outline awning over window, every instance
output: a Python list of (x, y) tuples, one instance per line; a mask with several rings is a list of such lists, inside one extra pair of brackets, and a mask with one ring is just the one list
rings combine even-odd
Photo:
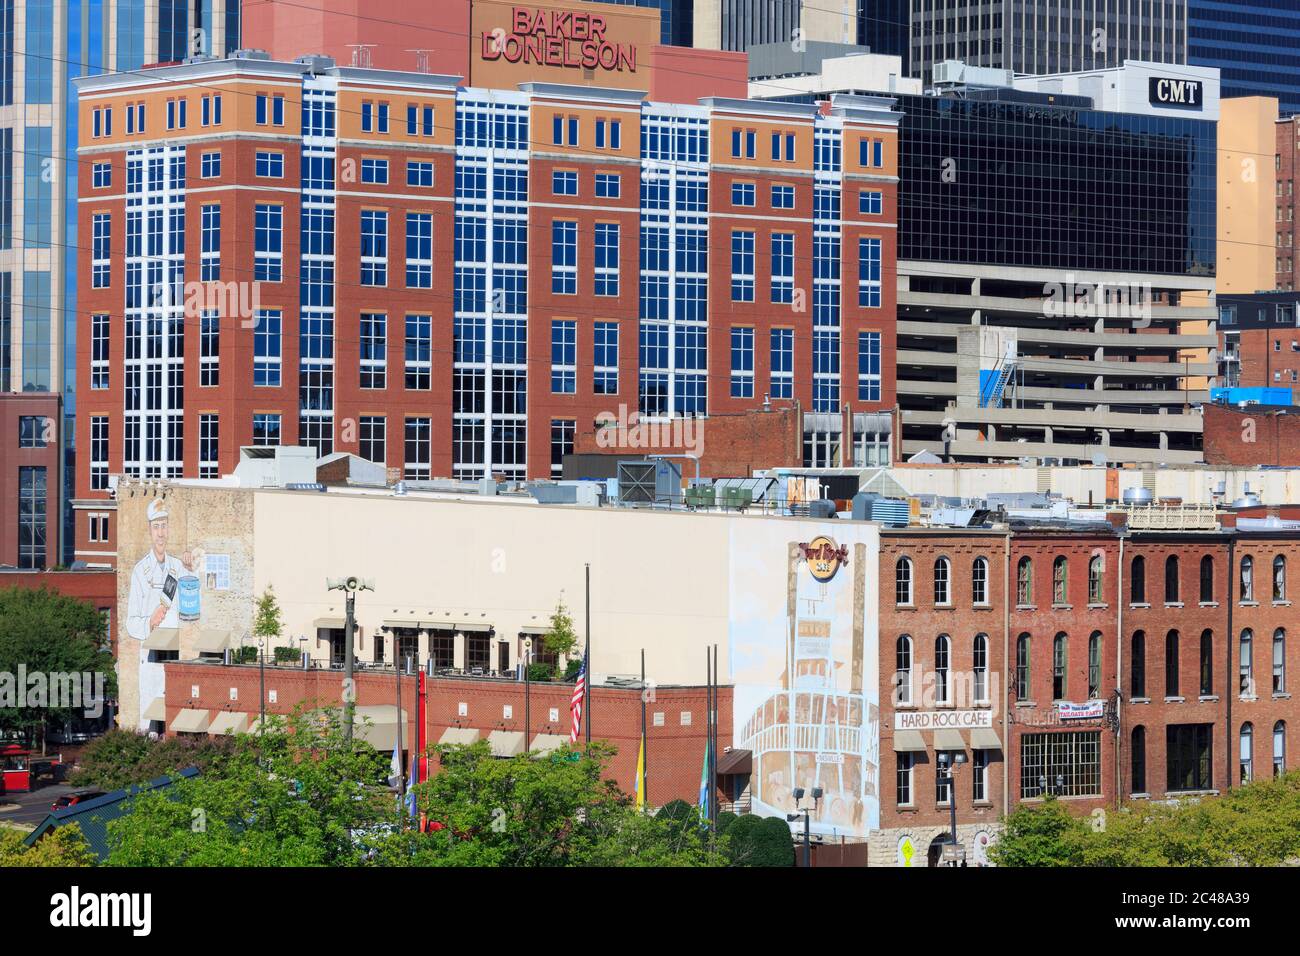
[(345, 629), (346, 623), (344, 618), (325, 617), (314, 620), (314, 628), (318, 630), (323, 629)]
[(991, 728), (975, 728), (972, 732), (972, 738), (971, 743), (972, 749), (983, 750), (1002, 750), (1002, 743), (995, 730)]
[(202, 653), (211, 653), (220, 654), (229, 646), (232, 632), (228, 629), (202, 629), (197, 644), (197, 652)]
[(208, 728), (208, 734), (213, 735), (232, 735), (245, 732), (248, 724), (249, 715), (243, 712), (221, 711), (216, 714)]
[(168, 651), (180, 651), (179, 628), (168, 628), (160, 627), (154, 629), (144, 642), (144, 647), (151, 650)]
[(551, 628), (543, 626), (525, 626), (518, 629), (518, 634), (529, 636), (544, 636), (550, 633)]
[(154, 700), (144, 711), (142, 715), (143, 719), (151, 721), (165, 721), (165, 700), (162, 696)]
[(720, 754), (717, 760), (717, 772), (718, 776), (729, 775), (749, 775), (752, 770), (752, 751), (747, 749), (732, 748)]
[[(397, 744), (398, 721), (399, 717), (395, 705), (357, 706), (354, 716), (354, 732), (358, 739), (364, 740), (372, 746), (381, 751), (392, 751)], [(403, 736), (403, 749), (411, 748), (414, 743), (409, 733), (404, 731)], [(404, 724), (408, 715), (403, 709), (399, 718)]]
[(390, 630), (401, 629), (409, 629), (420, 630), (427, 626), (417, 619), (387, 619), (383, 621), (382, 627)]
[(568, 737), (563, 735), (549, 734), (539, 734), (534, 737), (529, 751), (541, 755), (548, 754), (568, 744)]
[(893, 750), (900, 753), (911, 752), (926, 752), (928, 748), (920, 731), (914, 730), (896, 730), (893, 739)]
[(959, 731), (949, 728), (935, 730), (934, 738), (936, 751), (957, 751), (966, 749), (965, 743)]
[(202, 733), (208, 730), (209, 724), (209, 710), (187, 709), (181, 710), (173, 720), (169, 728), (172, 733)]
[(492, 755), (498, 757), (513, 757), (522, 754), (525, 748), (525, 736), (523, 732), (494, 730), (489, 734), (488, 741), (491, 747)]
[(486, 633), (494, 629), (491, 624), (475, 622), (429, 621), (423, 621), (419, 626), (425, 630), (450, 631), (468, 633)]
[(477, 742), (480, 738), (480, 731), (474, 728), (448, 727), (439, 738), (438, 744), (468, 745)]

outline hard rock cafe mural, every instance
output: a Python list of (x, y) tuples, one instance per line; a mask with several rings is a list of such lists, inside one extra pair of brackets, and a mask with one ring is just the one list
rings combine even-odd
[[(845, 525), (831, 533), (810, 533), (802, 540), (792, 540), (791, 527), (749, 527), (743, 522), (733, 528), (730, 643), (736, 731), (734, 745), (752, 751), (750, 791), (753, 812), (777, 817), (811, 808), (811, 831), (827, 835), (864, 836), (879, 824), (879, 736), (877, 578), (878, 539), (874, 527)], [(796, 807), (795, 789), (805, 791)], [(780, 568), (781, 580), (774, 579), (772, 568)]]

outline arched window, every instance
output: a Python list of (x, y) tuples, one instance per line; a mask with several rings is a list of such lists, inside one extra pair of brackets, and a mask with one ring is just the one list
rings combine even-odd
[(1031, 699), (1031, 638), (1028, 633), (1023, 633), (1017, 638), (1016, 649), (1016, 680), (1015, 691), (1017, 700), (1026, 700)]
[(1023, 606), (1032, 605), (1033, 601), (1032, 578), (1032, 560), (1027, 556), (1020, 559), (1017, 566), (1017, 604)]
[(941, 635), (936, 639), (934, 650), (936, 689), (936, 703), (946, 703), (950, 701), (949, 687), (950, 681), (950, 638), (946, 635)]
[(895, 573), (896, 583), (896, 605), (913, 605), (913, 567), (911, 559), (906, 557), (900, 557), (896, 563)]
[(1063, 556), (1058, 556), (1053, 562), (1053, 603), (1058, 604), (1068, 604), (1068, 560)]
[(1103, 602), (1103, 561), (1101, 555), (1094, 555), (1089, 561), (1088, 582), (1088, 599), (1090, 604), (1099, 604)]
[(1203, 603), (1212, 603), (1214, 599), (1214, 580), (1215, 576), (1214, 565), (1214, 558), (1210, 555), (1204, 555), (1200, 562), (1200, 595), (1199, 600)]
[(1098, 699), (1101, 695), (1101, 654), (1102, 636), (1100, 632), (1095, 632), (1089, 637), (1088, 654), (1088, 699)]
[(942, 556), (934, 563), (934, 601), (936, 605), (951, 605), (951, 564), (948, 558)]
[(1144, 557), (1140, 555), (1134, 557), (1131, 563), (1130, 592), (1131, 596), (1131, 603), (1136, 604), (1146, 603), (1146, 569)]
[(1131, 789), (1132, 794), (1141, 794), (1146, 793), (1146, 775), (1145, 728), (1139, 725), (1133, 728), (1131, 736), (1131, 766), (1132, 770)]
[(912, 700), (912, 641), (909, 635), (902, 635), (896, 641), (896, 675), (897, 699), (899, 704), (910, 704)]
[(1179, 596), (1180, 592), (1179, 582), (1180, 574), (1178, 557), (1170, 554), (1165, 561), (1165, 603), (1176, 603), (1180, 600)]
[(972, 586), (972, 604), (977, 605), (983, 605), (988, 604), (988, 577), (989, 561), (983, 557), (978, 557), (973, 561), (971, 578)]
[(1249, 602), (1254, 600), (1253, 583), (1253, 558), (1248, 555), (1242, 558), (1240, 566), (1240, 589), (1241, 601)]
[(1054, 639), (1053, 648), (1053, 700), (1066, 700), (1067, 688), (1068, 662), (1068, 636), (1063, 633), (1058, 633)]
[(1170, 630), (1166, 638), (1165, 673), (1165, 697), (1179, 697), (1179, 633), (1175, 630)]
[(984, 703), (988, 701), (988, 639), (985, 634), (981, 633), (975, 636), (973, 644), (973, 658), (974, 700), (978, 703)]
[(1240, 784), (1249, 783), (1253, 778), (1252, 766), (1253, 744), (1253, 726), (1249, 721), (1242, 725), (1240, 732), (1239, 765), (1240, 769)]
[(1253, 677), (1253, 632), (1249, 629), (1244, 629), (1240, 637), (1239, 660), (1240, 690), (1240, 696), (1252, 698), (1255, 696)]
[(1273, 561), (1273, 572), (1272, 601), (1286, 601), (1286, 560), (1284, 555), (1276, 555)]
[(1279, 720), (1274, 724), (1273, 731), (1272, 751), (1273, 755), (1273, 774), (1275, 778), (1285, 772), (1286, 748), (1286, 741), (1285, 737), (1286, 729), (1285, 721)]
[(1145, 681), (1146, 662), (1145, 655), (1145, 631), (1139, 630), (1132, 635), (1131, 642), (1131, 659), (1130, 663), (1131, 697), (1136, 698), (1146, 698)]
[(1273, 636), (1272, 653), (1272, 693), (1277, 694), (1283, 694), (1286, 690), (1285, 657), (1286, 650), (1285, 646), (1286, 636), (1284, 628), (1277, 628)]
[(1209, 696), (1213, 694), (1213, 632), (1207, 628), (1202, 634), (1200, 640), (1199, 674), (1200, 678), (1199, 692), (1201, 696)]

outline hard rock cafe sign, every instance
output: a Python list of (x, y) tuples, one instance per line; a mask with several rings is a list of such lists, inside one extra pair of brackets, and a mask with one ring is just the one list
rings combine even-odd
[(635, 45), (611, 41), (607, 36), (607, 19), (599, 14), (557, 9), (537, 9), (513, 6), (508, 29), (501, 27), (482, 31), (482, 60), (592, 70), (635, 72), (637, 67), (637, 50)]
[(812, 576), (819, 582), (828, 582), (834, 577), (840, 566), (848, 563), (849, 559), (847, 546), (840, 546), (827, 536), (818, 536), (809, 543), (800, 543), (798, 546)]

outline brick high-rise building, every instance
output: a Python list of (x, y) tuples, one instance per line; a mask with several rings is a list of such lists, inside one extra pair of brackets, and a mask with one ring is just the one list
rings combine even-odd
[[(82, 178), (80, 226), (96, 247), (83, 261), (77, 380), (84, 397), (78, 421), (77, 507), (98, 514), (109, 497), (109, 477), (213, 477), (233, 471), (242, 445), (306, 444), (322, 455), (347, 450), (411, 480), (441, 476), (535, 478), (556, 474), (578, 428), (625, 409), (661, 421), (761, 408), (768, 399), (793, 399), (803, 407), (807, 447), (838, 451), (845, 422), (893, 408), (897, 116), (888, 97), (840, 96), (828, 107), (708, 97), (694, 104), (649, 102), (642, 92), (600, 85), (621, 69), (619, 39), (612, 33), (590, 86), (528, 81), (511, 90), (459, 87), (457, 77), (336, 67), (322, 58), (287, 64), (244, 55), (83, 82), (81, 159), (95, 174)], [(95, 562), (105, 550), (78, 520), (78, 554)]]
[(1295, 191), (1296, 174), (1300, 169), (1300, 113), (1278, 120), (1275, 125), (1276, 135), (1275, 169), (1276, 173), (1276, 289), (1294, 292), (1300, 279), (1300, 247), (1296, 245), (1295, 210), (1296, 206)]

